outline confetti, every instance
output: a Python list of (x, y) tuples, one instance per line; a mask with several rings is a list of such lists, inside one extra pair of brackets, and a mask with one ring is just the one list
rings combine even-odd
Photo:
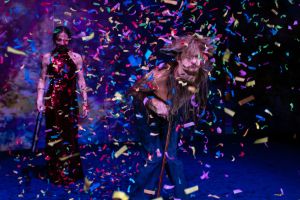
[(7, 48), (7, 52), (13, 53), (13, 54), (26, 56), (28, 55), (24, 52), (13, 48), (9, 46)]
[(244, 192), (243, 191), (239, 189), (236, 189), (232, 191), (234, 192), (232, 193), (237, 194)]
[(155, 191), (150, 190), (146, 189), (144, 189), (144, 193), (146, 194), (155, 195)]
[(114, 191), (112, 197), (112, 199), (129, 200), (129, 196), (125, 193), (121, 191)]
[(117, 158), (125, 152), (128, 148), (125, 144), (124, 146), (122, 146), (116, 153), (115, 151), (114, 157)]
[(238, 102), (239, 105), (241, 106), (251, 101), (255, 100), (255, 97), (252, 95), (239, 101)]
[(185, 194), (188, 195), (195, 192), (199, 190), (199, 188), (197, 184), (196, 186), (195, 186), (188, 188), (184, 189)]
[(163, 2), (168, 4), (177, 5), (177, 1), (175, 0), (163, 0)]
[(83, 36), (82, 39), (84, 41), (88, 41), (93, 39), (95, 35), (93, 31), (91, 34), (87, 36)]
[(265, 138), (261, 138), (254, 141), (254, 145), (255, 144), (267, 143), (268, 141), (268, 137), (263, 137)]
[(232, 117), (235, 115), (235, 112), (232, 110), (228, 108), (224, 108), (224, 112)]
[(84, 180), (84, 187), (83, 188), (84, 192), (88, 192), (92, 183), (93, 183), (93, 181), (89, 181), (87, 177), (85, 177)]

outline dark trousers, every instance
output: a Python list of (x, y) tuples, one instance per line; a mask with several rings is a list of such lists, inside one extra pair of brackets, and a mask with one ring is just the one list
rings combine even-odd
[[(162, 164), (163, 154), (166, 142), (166, 138), (168, 130), (168, 121), (158, 116), (153, 112), (145, 108), (141, 102), (137, 101), (134, 102), (136, 125), (137, 130), (144, 147), (147, 152), (147, 160), (145, 165), (141, 169), (134, 180), (136, 182), (131, 186), (130, 193), (131, 199), (152, 199), (156, 197), (158, 185)], [(168, 149), (166, 153), (167, 155), (165, 170), (173, 186), (175, 186), (174, 191), (174, 197), (184, 199), (188, 197), (184, 194), (184, 190), (186, 187), (186, 181), (183, 172), (183, 164), (177, 157), (177, 152), (178, 134), (175, 129), (179, 117), (174, 117), (172, 121), (171, 132)], [(145, 190), (155, 191), (155, 195), (150, 195), (145, 193)]]

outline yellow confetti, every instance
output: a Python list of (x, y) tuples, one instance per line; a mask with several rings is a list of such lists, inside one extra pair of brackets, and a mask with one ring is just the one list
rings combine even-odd
[(237, 27), (239, 24), (239, 22), (236, 18), (234, 22), (234, 27)]
[(93, 31), (91, 34), (87, 36), (83, 36), (82, 39), (84, 41), (88, 41), (93, 39), (95, 34), (94, 33)]
[(24, 52), (13, 48), (9, 46), (7, 48), (7, 52), (13, 53), (13, 54), (26, 56), (28, 55)]
[(114, 158), (117, 158), (122, 154), (128, 149), (126, 145), (123, 146), (116, 152), (114, 156), (116, 157)]
[(85, 177), (84, 182), (84, 186), (83, 190), (86, 192), (88, 192), (92, 183), (94, 182), (87, 179), (89, 178)]
[(80, 154), (78, 153), (74, 153), (76, 154), (72, 154), (64, 157), (60, 157), (59, 159), (60, 161), (64, 161), (68, 159), (76, 156), (80, 156)]
[(255, 84), (255, 80), (251, 81), (250, 81), (246, 83), (246, 86), (249, 87), (253, 87)]
[(199, 188), (197, 184), (196, 186), (195, 186), (188, 188), (184, 189), (184, 191), (186, 195), (190, 194), (199, 190)]
[(196, 157), (195, 156), (196, 150), (194, 146), (190, 146), (188, 147), (192, 150), (193, 156), (195, 159)]
[(268, 141), (268, 137), (263, 137), (265, 138), (261, 138), (254, 141), (254, 145), (255, 144), (267, 143)]
[(163, 198), (161, 197), (159, 197), (157, 198), (151, 200), (163, 200)]
[(226, 49), (225, 51), (222, 59), (223, 63), (228, 62), (230, 58), (231, 53), (229, 49)]
[(255, 125), (256, 125), (256, 129), (259, 130), (260, 128), (259, 124), (256, 122)]
[(117, 100), (121, 101), (122, 99), (122, 94), (121, 94), (118, 92), (117, 91), (114, 95), (114, 98), (112, 98), (113, 101), (117, 101)]
[(121, 191), (114, 191), (112, 198), (113, 199), (128, 200), (129, 198), (129, 196), (125, 193)]
[(53, 147), (54, 145), (62, 141), (62, 139), (58, 139), (60, 140), (51, 141), (53, 142), (48, 142), (48, 145)]

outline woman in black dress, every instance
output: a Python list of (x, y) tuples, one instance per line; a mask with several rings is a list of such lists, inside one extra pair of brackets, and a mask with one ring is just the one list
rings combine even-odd
[[(82, 67), (82, 56), (68, 49), (68, 45), (71, 38), (71, 33), (69, 29), (63, 26), (60, 26), (54, 29), (53, 37), (53, 41), (55, 45), (55, 49), (50, 53), (43, 54), (41, 75), (38, 84), (37, 109), (41, 112), (45, 112), (46, 128), (46, 147), (45, 149), (47, 165), (47, 170), (50, 181), (57, 184), (68, 184), (83, 178), (83, 171), (81, 163), (77, 138), (78, 138), (78, 118), (79, 112), (76, 89), (78, 85), (83, 98), (83, 117), (87, 117), (88, 111), (86, 85), (84, 78)], [(45, 88), (45, 83), (47, 76), (49, 79), (49, 86), (45, 96), (44, 94)]]

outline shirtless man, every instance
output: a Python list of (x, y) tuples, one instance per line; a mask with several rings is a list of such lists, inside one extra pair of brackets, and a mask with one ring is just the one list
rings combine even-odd
[[(185, 199), (189, 197), (183, 192), (186, 186), (182, 163), (178, 160), (176, 155), (178, 135), (175, 128), (181, 119), (187, 120), (192, 116), (196, 116), (200, 109), (205, 107), (208, 93), (207, 83), (208, 79), (208, 73), (212, 68), (214, 47), (210, 38), (195, 34), (178, 37), (170, 44), (161, 49), (161, 52), (175, 56), (176, 62), (167, 63), (161, 68), (155, 68), (135, 83), (128, 93), (134, 97), (134, 104), (136, 112), (137, 129), (142, 136), (142, 141), (145, 148), (148, 152), (147, 163), (137, 176), (135, 182), (131, 188), (131, 199), (152, 199), (157, 194), (160, 174), (162, 166), (163, 153), (166, 153), (166, 171), (170, 180), (174, 186), (174, 199)], [(168, 129), (170, 129), (170, 136), (166, 152), (164, 152)], [(193, 105), (190, 104), (192, 98), (193, 100)], [(167, 124), (171, 121), (171, 126)]]

